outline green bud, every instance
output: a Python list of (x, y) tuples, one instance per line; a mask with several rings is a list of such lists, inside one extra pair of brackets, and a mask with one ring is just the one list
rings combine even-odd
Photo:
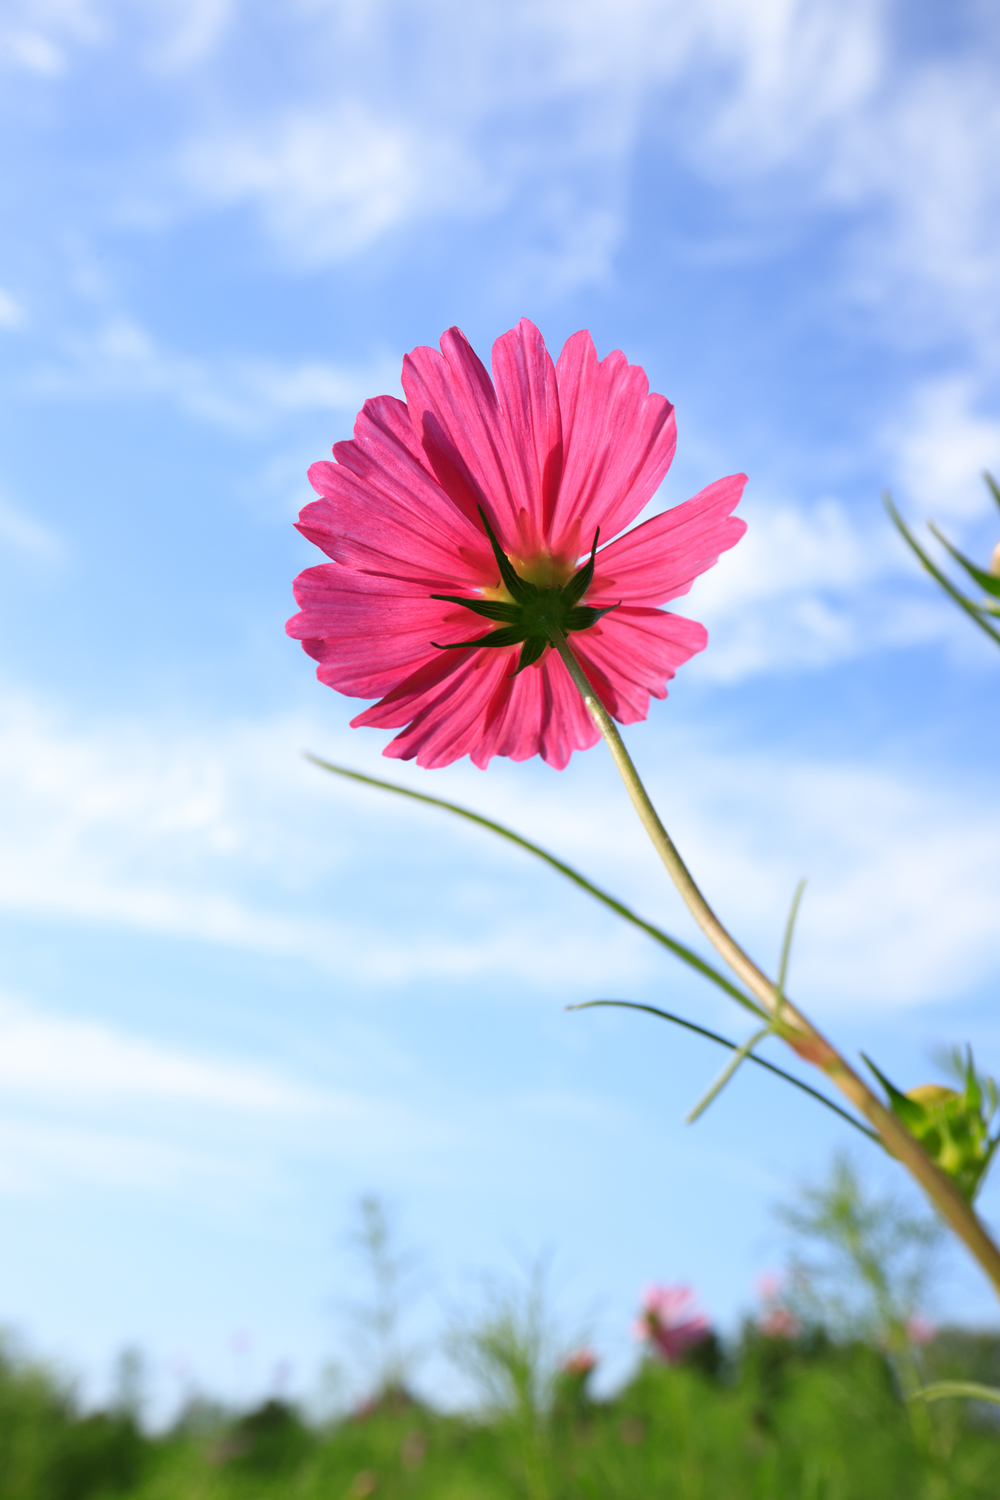
[(990, 1125), (1000, 1103), (993, 1078), (979, 1078), (975, 1071), (971, 1049), (967, 1049), (964, 1066), (965, 1086), (963, 1092), (938, 1084), (921, 1085), (904, 1093), (898, 1090), (866, 1056), (866, 1062), (885, 1089), (893, 1112), (922, 1145), (930, 1157), (952, 1180), (963, 1195), (971, 1202), (981, 1186), (1000, 1136), (990, 1136)]

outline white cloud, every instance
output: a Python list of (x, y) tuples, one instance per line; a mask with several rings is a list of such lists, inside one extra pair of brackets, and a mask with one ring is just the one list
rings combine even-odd
[(19, 1001), (0, 997), (0, 1085), (8, 1102), (12, 1097), (55, 1098), (62, 1104), (89, 1101), (109, 1105), (135, 1099), (270, 1114), (313, 1112), (329, 1107), (332, 1102), (319, 1092), (257, 1066), (210, 1060), (128, 1034), (103, 1023), (42, 1012)]
[[(487, 914), (493, 892), (452, 871), (446, 885), (465, 903), (458, 921), (424, 933), (403, 915), (399, 930), (386, 937), (375, 910), (345, 913), (340, 900), (330, 901), (353, 865), (358, 876), (371, 862), (367, 805), (362, 819), (355, 789), (332, 784), (300, 758), (300, 746), (322, 740), (319, 728), (291, 719), (220, 726), (215, 733), (164, 740), (153, 731), (121, 722), (75, 731), (23, 699), (5, 701), (0, 742), (0, 834), (10, 857), (0, 868), (0, 908), (74, 922), (93, 923), (197, 940), (287, 957), (343, 978), (386, 986), (430, 976), (459, 978), (501, 971), (540, 982), (547, 976), (642, 971), (646, 955), (643, 942), (624, 930), (608, 940), (597, 934), (551, 933), (545, 914), (503, 909), (495, 919)], [(353, 739), (347, 753), (356, 765), (378, 761), (378, 743)], [(374, 818), (384, 831), (398, 822), (398, 808), (375, 808)], [(409, 823), (407, 840), (420, 843), (421, 830)]]
[[(7, 701), (0, 757), (0, 836), (8, 853), (0, 874), (0, 907), (55, 921), (80, 921), (224, 944), (286, 957), (353, 983), (384, 985), (508, 976), (515, 994), (557, 984), (562, 991), (619, 992), (648, 983), (664, 961), (646, 938), (590, 910), (586, 900), (531, 860), (447, 817), (329, 779), (296, 759), (298, 745), (321, 742), (318, 729), (292, 719), (215, 726), (210, 734), (171, 739), (117, 722), (81, 732)], [(969, 989), (992, 968), (1000, 873), (1000, 824), (985, 789), (969, 781), (943, 791), (895, 769), (716, 750), (672, 728), (668, 751), (655, 749), (656, 729), (636, 729), (660, 769), (650, 787), (712, 900), (751, 942), (774, 947), (791, 890), (801, 873), (812, 878), (797, 956), (796, 992), (831, 1005), (908, 1005)], [(377, 757), (381, 737), (350, 733), (329, 752), (373, 773), (467, 803), (532, 836), (646, 912), (683, 931), (689, 927), (637, 825), (624, 816), (624, 795), (601, 751), (584, 758), (553, 796), (553, 772), (498, 765), (486, 776), (464, 765), (437, 779)]]
[(877, 503), (867, 522), (858, 522), (838, 500), (828, 498), (808, 507), (749, 499), (742, 508), (749, 531), (674, 607), (708, 626), (711, 645), (698, 663), (698, 673), (716, 682), (732, 682), (756, 674), (815, 668), (870, 655), (873, 651), (935, 641), (953, 641), (962, 631), (952, 606), (927, 586)]
[(145, 52), (149, 64), (155, 71), (163, 73), (178, 73), (203, 63), (217, 50), (233, 17), (236, 6), (233, 0), (160, 0), (159, 4), (148, 4), (147, 13), (155, 35), (146, 43)]
[(65, 544), (63, 538), (47, 526), (26, 514), (0, 492), (0, 552), (8, 548), (50, 563), (59, 563), (65, 558)]
[(14, 330), (23, 326), (26, 320), (25, 310), (19, 302), (8, 292), (0, 287), (0, 328)]
[(162, 349), (145, 329), (127, 317), (116, 317), (92, 334), (67, 340), (63, 356), (36, 367), (23, 380), (22, 389), (36, 397), (79, 400), (138, 398), (163, 398), (191, 416), (240, 433), (255, 435), (293, 413), (317, 410), (357, 411), (367, 397), (384, 392), (399, 393), (399, 359), (377, 356), (366, 368), (338, 366), (318, 359), (289, 362), (247, 357), (204, 359)]
[(183, 148), (178, 165), (181, 178), (201, 200), (228, 207), (250, 201), (259, 208), (267, 228), (295, 263), (307, 265), (320, 264), (352, 256), (407, 220), (446, 210), (466, 212), (486, 202), (479, 173), (458, 140), (435, 134), (424, 126), (375, 114), (358, 102), (295, 112), (200, 136)]
[(969, 522), (977, 519), (993, 506), (982, 478), (984, 469), (1000, 474), (1000, 418), (984, 413), (979, 381), (971, 375), (949, 375), (922, 383), (915, 389), (904, 418), (887, 429), (882, 440), (893, 457), (899, 488), (897, 500), (908, 512), (918, 507), (927, 518)]
[(0, 24), (0, 70), (4, 65), (45, 78), (56, 78), (66, 72), (74, 48), (91, 46), (107, 38), (107, 28), (96, 7), (86, 0), (10, 0)]
[(987, 782), (940, 786), (875, 764), (800, 762), (786, 756), (722, 755), (701, 748), (697, 769), (697, 795), (678, 809), (674, 832), (719, 911), (728, 913), (736, 930), (768, 935), (765, 968), (773, 963), (794, 884), (804, 875), (809, 881), (797, 931), (791, 988), (808, 1011), (815, 1002), (827, 1011), (906, 1006), (959, 997), (995, 970), (995, 914), (1000, 893), (1000, 814)]

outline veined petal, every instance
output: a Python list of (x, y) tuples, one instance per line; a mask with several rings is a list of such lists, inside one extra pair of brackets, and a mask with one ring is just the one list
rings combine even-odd
[(428, 468), (455, 504), (476, 524), (478, 504), (486, 509), (506, 551), (514, 551), (521, 494), (516, 475), (512, 476), (506, 426), (490, 376), (459, 329), (453, 327), (441, 336), (441, 352), (421, 346), (404, 358), (402, 381), (413, 426), (420, 439)]
[(433, 586), (461, 578), (474, 586), (494, 581), (495, 563), (480, 524), (474, 525), (451, 500), (421, 462), (422, 452), (413, 434), (404, 404), (385, 396), (366, 403), (355, 425), (355, 440), (335, 445), (336, 462), (322, 461), (309, 468), (310, 482), (321, 498), (303, 509), (297, 528), (338, 562), (368, 571), (428, 581)]
[(631, 603), (658, 604), (686, 593), (696, 577), (714, 565), (722, 552), (732, 547), (746, 531), (745, 522), (731, 515), (742, 494), (747, 476), (740, 474), (716, 481), (691, 499), (643, 523), (597, 553), (593, 580), (586, 599), (592, 603), (623, 599)]
[(518, 535), (506, 549), (524, 557), (538, 551), (547, 542), (562, 475), (563, 446), (559, 396), (554, 365), (537, 328), (526, 318), (522, 318), (516, 328), (496, 340), (492, 353), (492, 367), (497, 394), (508, 432), (508, 479), (519, 518)]
[(453, 656), (451, 652), (438, 652), (430, 645), (434, 639), (446, 645), (469, 635), (469, 615), (464, 610), (435, 600), (406, 582), (357, 572), (331, 562), (304, 571), (295, 582), (295, 596), (302, 609), (286, 625), (287, 634), (302, 641), (308, 653), (321, 663), (317, 676), (329, 686), (358, 697), (381, 697), (425, 662)]
[(553, 551), (576, 546), (578, 556), (598, 525), (608, 538), (630, 523), (655, 492), (669, 468), (677, 442), (673, 407), (664, 397), (649, 392), (648, 381), (642, 368), (630, 365), (619, 350), (599, 362), (589, 333), (582, 330), (567, 340), (556, 367), (562, 422), (563, 448), (562, 481), (548, 536)]
[(650, 697), (666, 698), (666, 683), (675, 675), (676, 669), (707, 645), (707, 630), (695, 621), (657, 609), (623, 606), (590, 629), (571, 638), (571, 647), (611, 714), (622, 723), (635, 723), (648, 716)]

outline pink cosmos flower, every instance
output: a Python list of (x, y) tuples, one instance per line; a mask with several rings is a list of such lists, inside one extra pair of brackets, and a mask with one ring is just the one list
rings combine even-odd
[(919, 1346), (928, 1345), (934, 1341), (937, 1331), (934, 1325), (920, 1313), (911, 1315), (906, 1324), (907, 1335), (912, 1343)]
[(677, 1363), (686, 1351), (709, 1336), (712, 1328), (708, 1319), (698, 1308), (693, 1290), (690, 1286), (652, 1285), (644, 1292), (640, 1313), (634, 1328), (635, 1336), (644, 1341), (668, 1363)]
[(763, 1337), (790, 1341), (797, 1339), (803, 1331), (800, 1320), (785, 1302), (785, 1281), (773, 1273), (764, 1273), (757, 1279), (756, 1290), (765, 1307), (757, 1320), (757, 1326)]
[(403, 360), (405, 403), (386, 395), (366, 401), (350, 440), (334, 446), (335, 462), (315, 463), (308, 478), (320, 498), (303, 509), (298, 528), (333, 560), (302, 572), (294, 585), (299, 611), (286, 628), (318, 662), (319, 680), (345, 694), (380, 699), (351, 723), (401, 730), (383, 753), (438, 768), (468, 753), (481, 768), (496, 754), (521, 760), (537, 754), (559, 769), (599, 736), (568, 673), (546, 639), (545, 622), (554, 610), (588, 679), (609, 712), (623, 724), (643, 720), (678, 666), (707, 644), (703, 626), (655, 607), (680, 595), (744, 533), (744, 523), (731, 515), (746, 482), (743, 474), (719, 480), (694, 497), (596, 550), (596, 533), (608, 540), (628, 526), (653, 495), (669, 467), (675, 447), (674, 409), (664, 397), (650, 393), (645, 373), (616, 351), (599, 362), (588, 332), (573, 334), (554, 365), (538, 330), (525, 318), (492, 348), (493, 381), (457, 327), (441, 336), (441, 351), (420, 347)]
[(567, 1356), (563, 1361), (560, 1367), (560, 1373), (568, 1376), (582, 1378), (590, 1374), (598, 1363), (597, 1356), (589, 1347), (583, 1347)]

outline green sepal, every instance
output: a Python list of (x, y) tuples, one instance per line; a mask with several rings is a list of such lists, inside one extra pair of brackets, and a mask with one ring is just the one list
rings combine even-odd
[(517, 625), (510, 625), (495, 631), (489, 632), (481, 637), (454, 643), (442, 643), (430, 642), (437, 649), (456, 649), (472, 647), (487, 647), (491, 648), (508, 647), (519, 644), (525, 639), (523, 631)]
[(520, 654), (517, 668), (508, 676), (515, 677), (527, 667), (534, 664), (544, 653), (549, 643), (545, 637), (533, 636), (525, 640)]
[(982, 475), (985, 481), (999, 507), (1000, 505), (1000, 488), (991, 473), (987, 471)]
[(578, 605), (568, 611), (567, 620), (567, 629), (573, 631), (585, 629), (596, 623), (602, 617), (620, 606), (621, 600), (615, 604), (607, 607), (582, 606)]
[(477, 506), (478, 510), (492, 548), (500, 573), (501, 580), (513, 599), (523, 602), (535, 597), (539, 591), (537, 586), (520, 577), (501, 548), (482, 506)]
[(926, 1111), (920, 1104), (908, 1098), (906, 1094), (896, 1088), (863, 1051), (860, 1056), (888, 1094), (891, 1109), (913, 1134), (920, 1136), (922, 1127), (925, 1121)]
[(481, 505), (479, 512), (498, 566), (502, 583), (513, 602), (432, 593), (431, 599), (458, 605), (483, 618), (500, 623), (502, 628), (476, 638), (445, 644), (431, 642), (435, 649), (504, 648), (522, 643), (518, 664), (511, 676), (515, 676), (541, 658), (554, 635), (587, 629), (621, 603), (600, 608), (578, 604), (592, 582), (600, 530), (596, 529), (589, 559), (563, 587), (542, 587), (520, 577), (501, 548)]
[(599, 526), (595, 532), (590, 556), (587, 563), (577, 571), (562, 589), (562, 596), (568, 607), (575, 607), (590, 587), (594, 573), (596, 552), (600, 533)]
[(456, 604), (468, 609), (472, 612), (485, 618), (510, 624), (517, 623), (520, 617), (520, 610), (518, 606), (500, 601), (469, 599), (465, 597), (431, 594), (432, 599)]
[(929, 528), (941, 543), (977, 584), (993, 597), (1000, 599), (1000, 576), (984, 571), (975, 565), (950, 543), (933, 523), (929, 523)]

